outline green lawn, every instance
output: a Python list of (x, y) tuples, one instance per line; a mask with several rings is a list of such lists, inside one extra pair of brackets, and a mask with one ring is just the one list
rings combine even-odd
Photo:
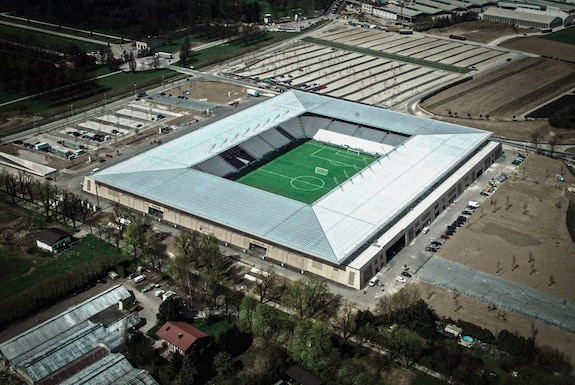
[[(40, 45), (44, 48), (60, 51), (65, 51), (70, 45), (74, 44), (84, 50), (96, 50), (102, 48), (102, 46), (94, 43), (87, 42), (70, 37), (59, 36), (41, 32), (15, 27), (4, 25), (0, 25), (0, 35), (5, 36), (6, 39), (10, 40), (15, 37), (24, 41), (32, 38), (36, 45)], [(63, 31), (64, 33), (73, 34), (71, 31)]]
[(30, 288), (50, 278), (61, 276), (73, 269), (102, 255), (111, 255), (117, 257), (119, 263), (122, 254), (116, 248), (92, 236), (88, 236), (79, 243), (61, 252), (54, 255), (44, 253), (22, 254), (21, 249), (19, 255), (14, 255), (12, 250), (2, 247), (0, 251), (0, 263), (4, 268), (0, 270), (0, 297), (4, 299)]
[(545, 39), (565, 43), (575, 45), (575, 26), (572, 26), (556, 32), (554, 32), (540, 37), (543, 39)]
[(305, 203), (312, 203), (357, 173), (373, 161), (374, 157), (370, 155), (353, 153), (341, 148), (327, 145), (314, 141), (309, 141), (238, 179), (238, 182), (247, 185)]

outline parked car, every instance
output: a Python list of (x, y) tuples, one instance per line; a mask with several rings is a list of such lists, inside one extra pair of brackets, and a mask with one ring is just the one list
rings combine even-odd
[(447, 230), (445, 233), (445, 235), (450, 236), (454, 235), (455, 231), (453, 230)]
[(396, 279), (396, 281), (403, 283), (406, 283), (407, 282), (406, 278), (402, 277), (403, 276), (398, 276)]
[(442, 243), (438, 241), (431, 241), (431, 245), (432, 245), (436, 247), (441, 247), (442, 245)]
[(490, 195), (486, 192), (485, 191), (481, 191), (480, 194), (482, 196), (486, 196), (486, 197)]
[(468, 218), (462, 215), (461, 215), (456, 219), (463, 221), (464, 223), (467, 219)]
[(373, 277), (369, 282), (369, 286), (373, 287), (374, 286), (379, 282), (379, 279), (377, 277)]
[(401, 274), (401, 275), (405, 277), (410, 278), (412, 277), (412, 275), (406, 271), (402, 271)]
[(441, 239), (450, 239), (450, 236), (446, 234), (442, 234), (441, 237)]
[(462, 213), (464, 215), (472, 215), (473, 213), (472, 211), (468, 210), (463, 210)]
[(160, 290), (155, 291), (154, 294), (157, 297), (162, 297), (162, 296), (165, 292), (165, 291), (160, 289)]
[(429, 246), (425, 248), (425, 251), (430, 252), (437, 252), (438, 250), (437, 248), (430, 246)]

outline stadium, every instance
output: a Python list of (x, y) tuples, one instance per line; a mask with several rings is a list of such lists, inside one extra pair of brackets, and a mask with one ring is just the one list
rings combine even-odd
[(84, 191), (118, 203), (175, 226), (212, 234), (225, 244), (239, 248), (288, 268), (317, 275), (350, 287), (359, 289), (430, 223), (502, 154), (501, 144), (490, 141), (490, 132), (394, 112), (371, 106), (305, 92), (290, 91), (262, 102), (85, 178)]

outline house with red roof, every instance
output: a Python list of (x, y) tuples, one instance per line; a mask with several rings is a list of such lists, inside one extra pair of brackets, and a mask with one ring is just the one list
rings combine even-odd
[(173, 352), (184, 355), (194, 347), (199, 346), (208, 340), (209, 335), (185, 322), (177, 321), (167, 321), (156, 333), (157, 336), (165, 341)]

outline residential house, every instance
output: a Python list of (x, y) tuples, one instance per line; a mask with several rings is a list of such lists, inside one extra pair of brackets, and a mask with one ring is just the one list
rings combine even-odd
[(209, 335), (185, 322), (167, 321), (156, 333), (156, 335), (165, 341), (173, 352), (183, 355), (190, 351), (194, 347), (196, 347), (208, 341)]
[(36, 241), (37, 247), (43, 250), (54, 253), (63, 248), (67, 247), (72, 241), (72, 235), (63, 230), (56, 228), (48, 228), (43, 230), (39, 233)]

